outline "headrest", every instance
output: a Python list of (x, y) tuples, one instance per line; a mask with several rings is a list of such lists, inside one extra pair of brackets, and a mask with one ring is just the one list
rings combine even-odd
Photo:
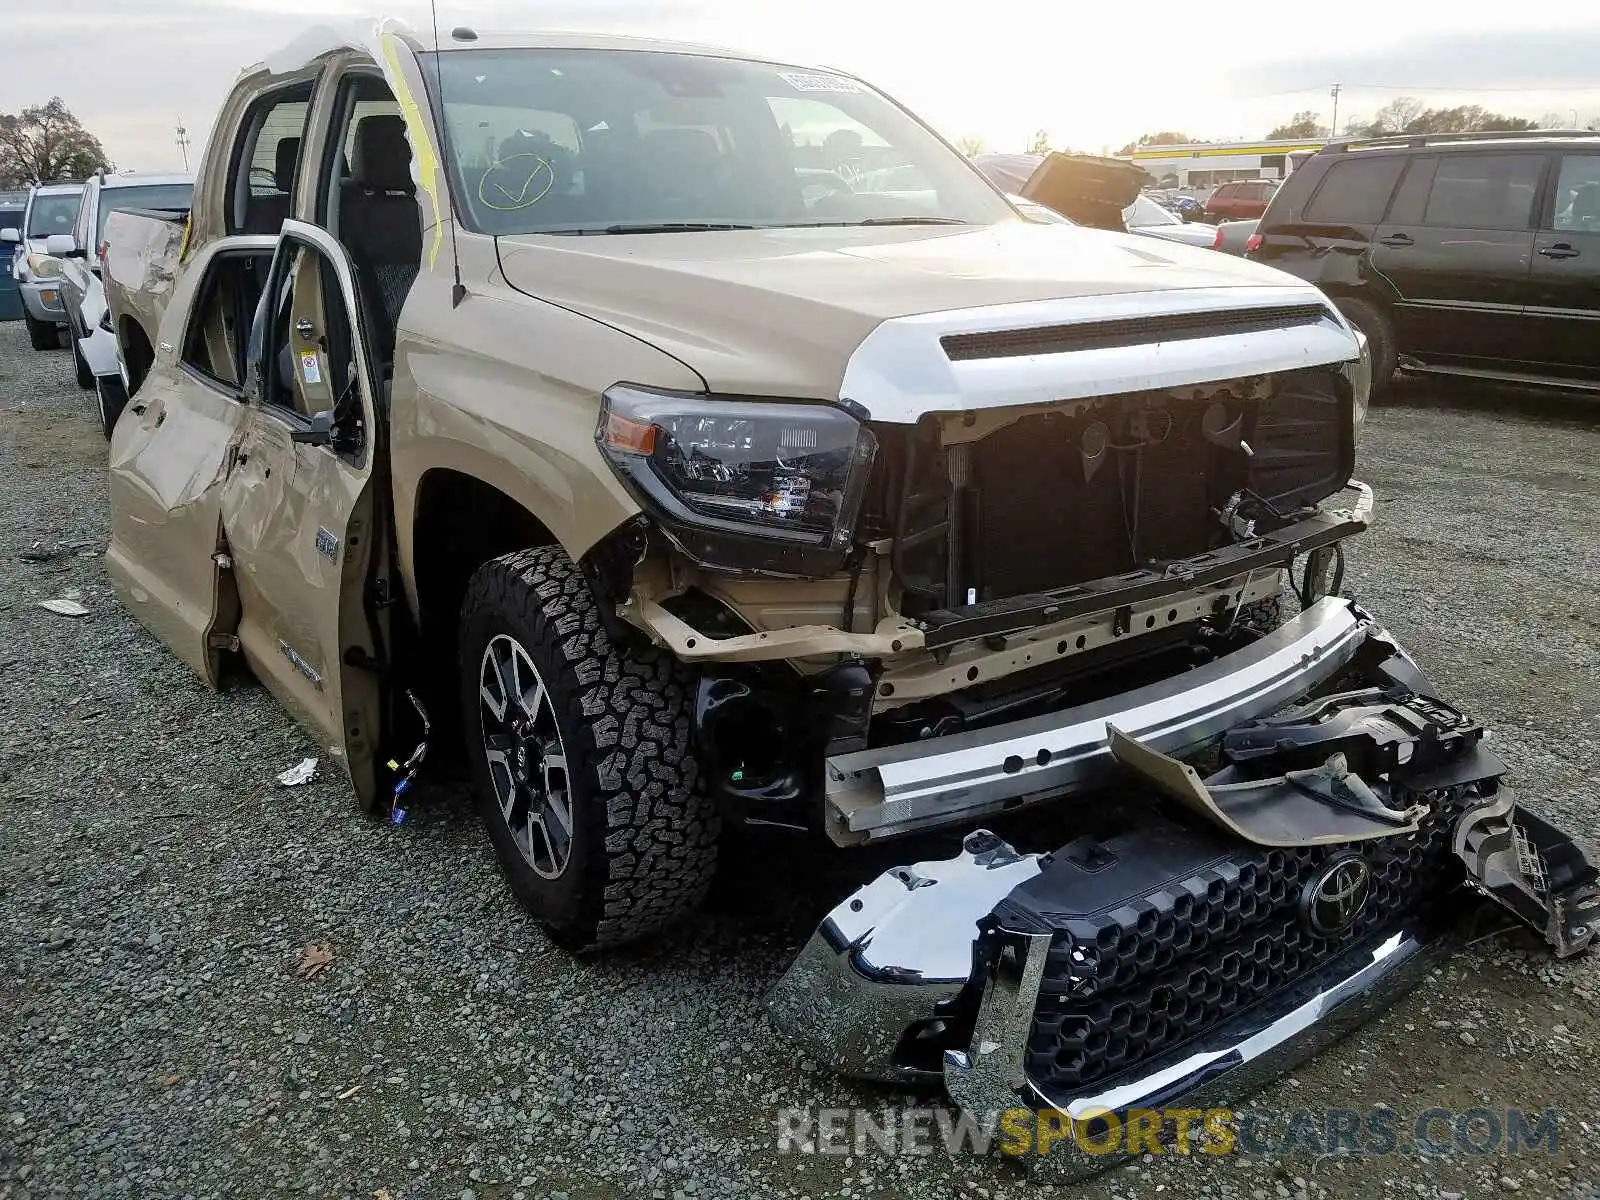
[(703, 130), (691, 128), (671, 128), (654, 130), (645, 136), (644, 142), (651, 155), (662, 157), (678, 157), (690, 163), (703, 163), (716, 160), (719, 156), (718, 144), (711, 134)]
[(413, 192), (414, 184), (410, 170), (411, 152), (402, 116), (389, 114), (365, 117), (356, 127), (352, 156), (352, 177), (357, 184), (372, 191)]
[(1600, 219), (1600, 182), (1590, 182), (1577, 189), (1572, 206), (1572, 213), (1575, 218), (1590, 222)]
[(288, 193), (293, 191), (301, 141), (300, 137), (289, 137), (278, 140), (275, 153), (274, 184), (278, 191)]

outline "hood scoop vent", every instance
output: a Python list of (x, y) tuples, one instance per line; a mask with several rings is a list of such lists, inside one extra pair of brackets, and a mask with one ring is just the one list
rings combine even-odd
[(1129, 318), (976, 333), (950, 334), (939, 339), (942, 349), (950, 361), (981, 360), (1146, 345), (1154, 343), (1261, 332), (1334, 322), (1329, 310), (1318, 302), (1297, 305), (1254, 307), (1221, 312), (1212, 311)]

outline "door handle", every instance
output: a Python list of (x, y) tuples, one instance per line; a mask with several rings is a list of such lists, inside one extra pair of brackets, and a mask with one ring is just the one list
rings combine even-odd
[(1403, 233), (1395, 233), (1378, 239), (1381, 244), (1389, 247), (1398, 248), (1408, 247), (1414, 245), (1414, 241), (1411, 236)]
[(1565, 259), (1578, 257), (1580, 252), (1567, 243), (1557, 243), (1557, 244), (1539, 249), (1538, 254), (1553, 259)]

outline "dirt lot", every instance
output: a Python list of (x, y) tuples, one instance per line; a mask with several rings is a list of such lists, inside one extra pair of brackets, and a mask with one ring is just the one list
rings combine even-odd
[[(818, 918), (863, 868), (777, 842), (742, 845), (709, 910), (673, 936), (628, 953), (580, 963), (553, 948), (510, 900), (466, 800), (455, 788), (426, 790), (401, 831), (361, 817), (336, 776), (291, 791), (273, 778), (314, 749), (258, 686), (210, 694), (117, 606), (98, 555), (107, 539), (103, 446), (66, 355), (29, 352), (20, 325), (0, 326), (0, 1186), (0, 1196), (681, 1196), (1021, 1197), (1040, 1193), (996, 1158), (779, 1155), (775, 1141), (780, 1107), (898, 1106), (908, 1097), (831, 1078), (798, 1061), (765, 1027), (761, 999)], [(1353, 558), (1349, 588), (1386, 618), (1454, 700), (1492, 726), (1523, 797), (1593, 838), (1600, 650), (1600, 434), (1595, 411), (1552, 401), (1412, 388), (1370, 420), (1360, 471), (1377, 488), (1379, 523)], [(1263, 1110), (1392, 1105), (1403, 1129), (1428, 1107), (1561, 1110), (1555, 1155), (1325, 1156), (1145, 1159), (1076, 1189), (1078, 1196), (1328, 1197), (1596, 1196), (1600, 1076), (1600, 957), (1556, 965), (1523, 935), (1489, 933), (1398, 1008), (1258, 1099)], [(74, 592), (91, 611), (83, 618), (58, 617), (36, 602)], [(308, 977), (296, 972), (304, 947), (326, 943), (333, 959)]]

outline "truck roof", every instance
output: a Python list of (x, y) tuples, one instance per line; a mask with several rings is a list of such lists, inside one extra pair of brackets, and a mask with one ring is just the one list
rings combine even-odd
[[(816, 63), (797, 63), (790, 60), (721, 46), (629, 35), (562, 31), (494, 30), (457, 26), (449, 32), (440, 30), (439, 49), (449, 52), (468, 52), (476, 50), (531, 49), (590, 50), (670, 53), (726, 58), (845, 73)], [(277, 74), (299, 69), (334, 48), (342, 46), (371, 50), (373, 33), (382, 32), (397, 34), (408, 40), (416, 51), (424, 53), (433, 50), (434, 39), (400, 22), (385, 21), (357, 33), (353, 28), (313, 27), (268, 58), (243, 70), (244, 77), (265, 70)], [(470, 32), (471, 37), (459, 39), (453, 36), (456, 29)]]
[(767, 61), (765, 56), (722, 46), (630, 35), (556, 31), (475, 30), (476, 40), (457, 40), (448, 34), (441, 36), (441, 49), (456, 50), (521, 48), (638, 51), (690, 54)]
[(106, 174), (101, 181), (101, 188), (106, 189), (148, 186), (190, 184), (194, 182), (194, 174), (183, 172), (153, 172), (151, 173), (132, 173)]

